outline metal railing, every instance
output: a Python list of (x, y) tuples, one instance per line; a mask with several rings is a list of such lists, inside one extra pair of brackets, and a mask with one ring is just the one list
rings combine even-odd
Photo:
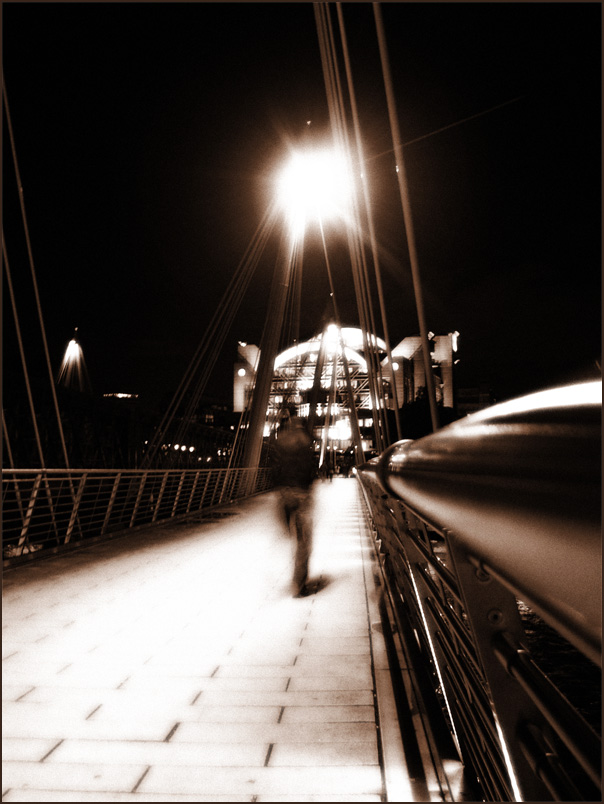
[(233, 469), (183, 470), (45, 470), (9, 469), (2, 472), (2, 539), (4, 566), (24, 560), (36, 552), (62, 549), (66, 546), (138, 527), (190, 516), (207, 509), (268, 490), (273, 485), (269, 469), (238, 468)]
[[(601, 800), (601, 740), (595, 730), (599, 727), (601, 643), (600, 452), (601, 383), (588, 383), (536, 394), (477, 413), (417, 441), (399, 442), (358, 472), (368, 506), (390, 609), (413, 677), (414, 691), (436, 751), (454, 750), (479, 781), (485, 800)], [(522, 612), (527, 612), (564, 644), (564, 656), (575, 654), (570, 687), (583, 685), (582, 677), (597, 678), (595, 692), (598, 725), (588, 723), (548, 665)]]

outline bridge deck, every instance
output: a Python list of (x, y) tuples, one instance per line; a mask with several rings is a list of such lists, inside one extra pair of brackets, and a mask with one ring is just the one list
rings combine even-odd
[(318, 594), (302, 599), (291, 598), (292, 545), (278, 517), (273, 493), (224, 509), (222, 516), (145, 531), (9, 570), (4, 576), (3, 677), (3, 801), (418, 801), (408, 776), (393, 701), (377, 606), (372, 554), (356, 480), (337, 479), (315, 485), (315, 540), (310, 573), (327, 583)]

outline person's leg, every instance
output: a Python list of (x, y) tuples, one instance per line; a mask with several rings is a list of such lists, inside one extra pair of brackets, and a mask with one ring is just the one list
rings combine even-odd
[(300, 494), (300, 501), (295, 513), (296, 546), (294, 563), (293, 590), (294, 596), (304, 592), (306, 583), (308, 579), (308, 568), (312, 545), (312, 526), (310, 514), (309, 502), (307, 494)]

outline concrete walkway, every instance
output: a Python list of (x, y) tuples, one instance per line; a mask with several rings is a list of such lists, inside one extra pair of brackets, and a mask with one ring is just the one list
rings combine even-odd
[(291, 598), (292, 544), (278, 515), (274, 493), (231, 506), (219, 517), (149, 530), (7, 571), (3, 579), (3, 801), (230, 801), (412, 801), (396, 724), (382, 635), (379, 631), (371, 549), (356, 480), (337, 479), (315, 485), (315, 541), (310, 573), (328, 583), (317, 595), (301, 599)]

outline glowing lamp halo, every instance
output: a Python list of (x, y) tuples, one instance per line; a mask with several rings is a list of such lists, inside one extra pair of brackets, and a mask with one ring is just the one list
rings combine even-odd
[(312, 150), (294, 151), (288, 163), (278, 178), (277, 195), (279, 207), (284, 210), (294, 235), (298, 236), (302, 234), (308, 221), (346, 217), (353, 191), (353, 184), (347, 160), (343, 154), (327, 148)]

